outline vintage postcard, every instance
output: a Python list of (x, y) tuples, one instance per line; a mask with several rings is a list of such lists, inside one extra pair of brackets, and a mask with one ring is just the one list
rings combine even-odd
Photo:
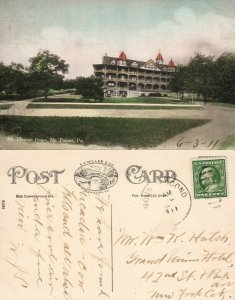
[(235, 72), (235, 0), (229, 0), (80, 0), (0, 0), (0, 149), (13, 149), (45, 149), (77, 150), (94, 149), (149, 149), (202, 150), (235, 149)]
[(235, 239), (235, 201), (235, 153), (231, 151), (213, 151), (213, 157), (210, 151), (124, 151), (0, 151), (1, 204), (0, 217), (0, 280), (1, 300), (30, 300), (97, 299), (130, 300), (134, 299), (211, 300), (235, 300), (235, 276), (234, 267)]

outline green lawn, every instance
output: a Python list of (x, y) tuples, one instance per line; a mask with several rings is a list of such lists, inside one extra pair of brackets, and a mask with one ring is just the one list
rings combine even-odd
[[(106, 98), (101, 102), (104, 103), (146, 103), (171, 104), (176, 104), (178, 103), (183, 104), (187, 104), (185, 103), (191, 104), (191, 101), (185, 100), (187, 101), (182, 101), (178, 99), (163, 97), (135, 97), (131, 98)], [(56, 102), (73, 103), (93, 103), (94, 101), (88, 99), (84, 99), (77, 95), (67, 95), (69, 96), (53, 97), (48, 97), (48, 99), (40, 99), (32, 101), (35, 103), (40, 102), (52, 103)]]
[[(49, 96), (46, 100), (45, 98), (41, 98), (36, 100), (33, 100), (34, 103), (40, 102), (51, 103), (57, 102), (72, 103), (81, 103), (83, 102), (80, 95), (61, 95), (57, 97), (53, 96)], [(90, 103), (90, 101), (88, 100), (84, 101)]]
[(192, 102), (188, 101), (182, 101), (178, 99), (171, 98), (165, 97), (134, 97), (132, 98), (107, 98), (102, 102), (105, 103), (143, 103), (168, 104), (175, 104), (179, 103), (183, 104), (188, 103), (190, 104)]
[(220, 147), (220, 150), (234, 150), (235, 148), (235, 134), (229, 136), (221, 143)]
[(10, 108), (13, 104), (0, 104), (0, 110), (6, 110)]
[(170, 138), (191, 128), (202, 125), (208, 122), (210, 120), (168, 119), (145, 119), (109, 118), (90, 118), (68, 117), (34, 117), (12, 116), (0, 116), (0, 129), (3, 134), (8, 135), (19, 136), (25, 138), (37, 138), (48, 139), (52, 138), (75, 139), (82, 139), (84, 145), (95, 144), (105, 146), (122, 146), (126, 148), (140, 148), (153, 147), (158, 145)]
[(224, 108), (230, 108), (235, 109), (235, 104), (229, 103), (216, 102), (212, 103), (216, 106)]
[(47, 103), (43, 104), (31, 103), (27, 106), (27, 109), (116, 109), (122, 109), (127, 110), (134, 109), (136, 110), (151, 109), (201, 109), (201, 107), (199, 106), (184, 106), (186, 107), (178, 106), (148, 106), (148, 104), (139, 106), (138, 105), (134, 105), (126, 106), (128, 105), (123, 106), (117, 105), (108, 105), (91, 104), (87, 105), (81, 104), (63, 104)]

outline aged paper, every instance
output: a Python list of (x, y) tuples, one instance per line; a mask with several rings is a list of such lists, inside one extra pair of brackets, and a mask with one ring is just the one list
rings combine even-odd
[(235, 153), (227, 151), (200, 152), (190, 151), (56, 151), (1, 151), (0, 156), (1, 205), (0, 232), (0, 274), (1, 300), (62, 299), (168, 299), (180, 300), (197, 299), (231, 300), (235, 299), (235, 283), (234, 260), (235, 202), (233, 201), (235, 193)]
[(235, 117), (235, 73), (235, 55), (234, 51), (235, 39), (235, 0), (229, 0), (89, 0), (0, 0), (0, 150), (122, 150), (126, 149), (167, 150), (235, 150), (235, 129), (233, 121)]

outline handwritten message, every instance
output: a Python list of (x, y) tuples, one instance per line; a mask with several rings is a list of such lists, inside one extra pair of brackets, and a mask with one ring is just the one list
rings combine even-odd
[(40, 184), (33, 195), (17, 194), (14, 201), (14, 214), (16, 218), (12, 222), (16, 228), (16, 234), (8, 240), (5, 260), (10, 276), (11, 285), (21, 291), (30, 299), (31, 292), (38, 293), (45, 299), (78, 299), (88, 295), (92, 298), (109, 298), (112, 289), (111, 282), (111, 269), (110, 222), (110, 195), (89, 194), (81, 190), (76, 192), (66, 187), (62, 187), (54, 193)]

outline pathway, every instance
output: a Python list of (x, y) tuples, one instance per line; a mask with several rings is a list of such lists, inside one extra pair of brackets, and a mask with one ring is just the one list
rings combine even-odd
[[(87, 106), (91, 105), (92, 108), (85, 109), (87, 108), (76, 109), (72, 108), (60, 109), (42, 109), (44, 108), (36, 109), (26, 109), (27, 105), (32, 101), (30, 100), (26, 100), (22, 101), (14, 102), (14, 105), (8, 110), (4, 110), (0, 111), (0, 115), (10, 115), (33, 116), (46, 116), (69, 117), (103, 117), (126, 118), (157, 118), (186, 119), (190, 119), (207, 118), (207, 114), (205, 110), (199, 108), (202, 106), (195, 104), (195, 107), (200, 109), (186, 109), (185, 111), (184, 107), (190, 107), (190, 105), (173, 104), (173, 106), (182, 107), (182, 109), (134, 109), (109, 109), (105, 108), (105, 104), (96, 104), (99, 105), (104, 105), (104, 108), (98, 109), (93, 108), (94, 104), (82, 104)], [(146, 107), (159, 106), (167, 106), (167, 104), (139, 104), (129, 104), (127, 106), (142, 106)], [(126, 106), (127, 104), (118, 104), (114, 103), (109, 106), (115, 105)], [(54, 103), (53, 104), (62, 105), (65, 103)], [(74, 105), (74, 103), (66, 103), (66, 105)]]
[[(181, 119), (211, 119), (212, 121), (204, 125), (191, 129), (168, 140), (155, 148), (153, 149), (217, 149), (226, 136), (235, 133), (235, 110), (216, 107), (211, 104), (207, 104), (202, 110), (168, 109), (145, 109), (141, 110), (129, 109), (62, 109), (25, 109), (32, 100), (26, 100), (15, 102), (14, 103), (13, 107), (6, 111), (0, 111), (0, 115), (13, 115), (36, 116), (53, 116), (70, 117), (74, 116), (85, 117), (100, 117), (135, 118), (158, 118)], [(18, 141), (16, 144), (8, 140), (7, 137), (1, 136), (0, 139), (0, 144), (2, 149), (122, 149), (119, 147), (104, 147), (95, 145), (87, 146), (74, 144), (58, 143), (54, 144), (50, 143), (30, 143), (26, 141)]]
[(211, 104), (207, 104), (205, 109), (208, 117), (212, 119), (212, 121), (204, 125), (194, 128), (190, 129), (183, 133), (179, 134), (159, 145), (156, 149), (198, 149), (196, 150), (208, 149), (208, 150), (213, 148), (218, 149), (221, 143), (225, 138), (225, 137), (235, 133), (235, 109), (229, 109), (217, 107)]

